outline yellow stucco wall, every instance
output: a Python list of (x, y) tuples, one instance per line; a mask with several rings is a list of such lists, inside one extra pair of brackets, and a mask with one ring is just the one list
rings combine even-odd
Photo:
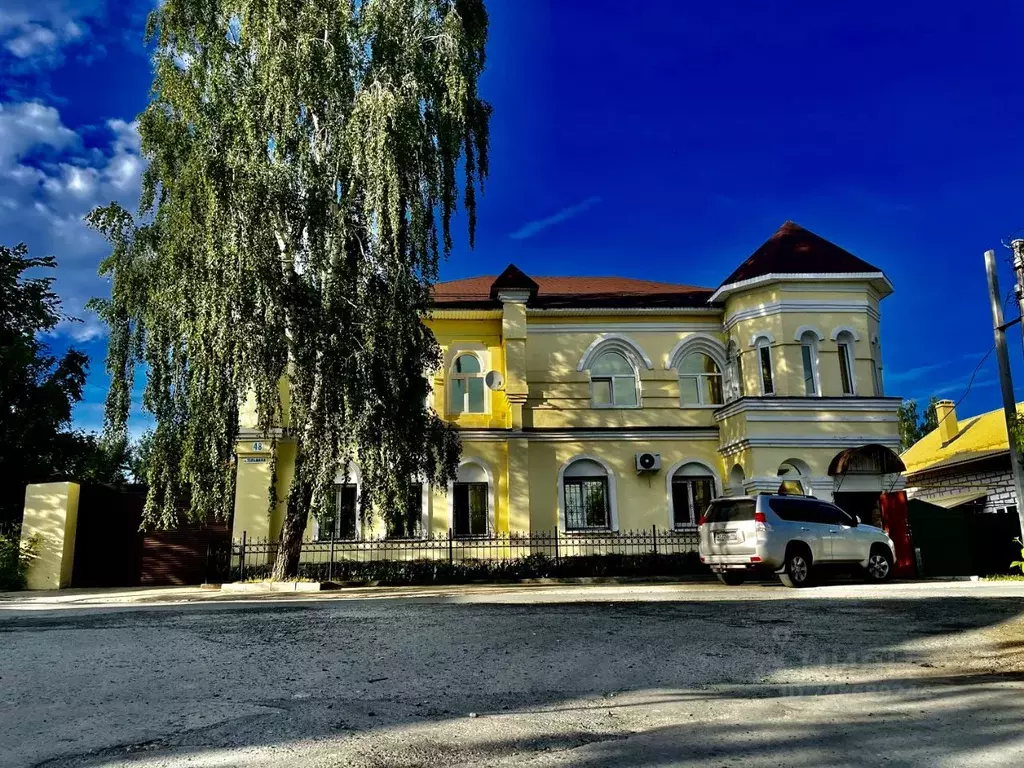
[[(879, 295), (869, 283), (771, 284), (729, 296), (721, 312), (567, 314), (534, 310), (510, 300), (502, 310), (438, 312), (427, 320), (443, 352), (443, 365), (432, 375), (433, 407), (463, 432), (463, 459), (480, 461), (493, 480), (495, 531), (553, 530), (558, 518), (558, 470), (577, 454), (599, 457), (615, 477), (615, 499), (620, 530), (667, 526), (669, 522), (668, 482), (673, 464), (689, 458), (711, 469), (721, 490), (730, 487), (732, 475), (770, 485), (783, 461), (794, 460), (821, 482), (833, 457), (846, 445), (858, 441), (892, 443), (897, 435), (894, 401), (866, 401), (876, 397), (875, 372), (880, 360)], [(678, 373), (665, 367), (679, 342), (700, 337), (717, 342), (722, 358), (730, 339), (742, 350), (746, 395), (757, 397), (761, 388), (753, 336), (765, 332), (771, 335), (775, 385), (772, 409), (748, 410), (715, 418), (720, 406), (681, 407)], [(610, 334), (627, 338), (651, 364), (639, 365), (640, 408), (593, 408), (589, 372), (576, 370), (590, 347)], [(258, 461), (260, 453), (240, 443), (235, 532), (243, 525), (275, 537), (280, 527), (291, 470), (292, 454), (284, 441), (279, 449), (278, 507), (267, 515), (268, 464)], [(485, 369), (498, 371), (505, 380), (501, 391), (487, 390), (487, 413), (451, 416), (448, 403), (447, 374), (456, 355), (465, 350), (480, 355)], [(842, 398), (837, 347), (831, 337), (836, 328), (851, 328), (855, 336), (855, 398)], [(805, 399), (799, 328), (812, 327), (823, 336), (818, 345), (819, 394)], [(428, 529), (433, 536), (445, 536), (452, 525), (447, 488), (432, 488), (427, 495)], [(664, 470), (653, 475), (637, 477), (634, 462), (638, 451), (661, 453)], [(363, 538), (382, 536), (386, 527), (379, 514), (362, 526)], [(605, 439), (616, 430), (629, 431), (621, 440)], [(785, 407), (787, 398), (799, 398), (799, 407)], [(854, 403), (849, 407), (835, 405), (838, 399)]]
[[(771, 346), (776, 396), (804, 396), (802, 352), (796, 333), (801, 328), (814, 328), (823, 338), (818, 345), (820, 393), (826, 396), (842, 396), (838, 347), (832, 336), (837, 329), (850, 328), (859, 339), (854, 343), (855, 394), (859, 396), (877, 396), (873, 369), (880, 364), (880, 347), (872, 342), (879, 336), (879, 298), (869, 284), (852, 283), (843, 291), (830, 290), (828, 285), (801, 283), (799, 292), (780, 283), (733, 295), (727, 298), (724, 321), (729, 328), (729, 337), (735, 341), (742, 355), (745, 394), (760, 395), (761, 384), (757, 351), (753, 343), (757, 336), (768, 334), (773, 340)], [(763, 316), (735, 318), (742, 312), (763, 311)], [(828, 310), (812, 309), (798, 311), (801, 305), (832, 307)], [(850, 309), (833, 309), (848, 304)], [(778, 311), (780, 304), (787, 311)]]
[(30, 565), (27, 576), (27, 588), (33, 590), (62, 588), (70, 585), (72, 576), (80, 485), (71, 481), (28, 485), (26, 491), (25, 504), (21, 535), (22, 544), (35, 541), (37, 548), (37, 556)]

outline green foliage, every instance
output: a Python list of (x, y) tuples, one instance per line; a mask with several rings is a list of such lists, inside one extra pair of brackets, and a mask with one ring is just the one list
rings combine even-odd
[[(446, 559), (392, 560), (369, 561), (337, 560), (330, 570), (327, 563), (301, 563), (298, 574), (303, 580), (370, 583), (392, 585), (462, 583), (477, 581), (512, 581), (537, 578), (634, 577), (687, 575), (707, 572), (696, 553), (685, 554), (599, 555), (560, 558), (556, 560), (543, 554), (535, 554), (520, 558), (504, 560), (458, 560), (450, 562)], [(246, 567), (246, 580), (261, 580), (270, 577), (270, 566)]]
[(0, 532), (0, 591), (10, 591), (23, 589), (25, 585), (29, 564), (38, 556), (39, 540), (37, 536), (25, 544), (21, 543), (15, 529), (11, 534)]
[(76, 475), (95, 462), (98, 446), (94, 438), (70, 430), (71, 409), (81, 399), (88, 363), (86, 356), (78, 350), (68, 349), (60, 358), (51, 354), (43, 339), (60, 321), (68, 319), (61, 311), (59, 299), (52, 289), (53, 277), (48, 273), (57, 266), (53, 256), (32, 257), (23, 243), (12, 248), (0, 245), (0, 477), (5, 481), (0, 488), (0, 525), (20, 522), (26, 483), (45, 481), (56, 475)]
[[(253, 397), (261, 434), (297, 440), (297, 457), (282, 537), (281, 574), (294, 575), (305, 518), (326, 512), (335, 474), (353, 458), (361, 467), (363, 515), (375, 509), (405, 509), (410, 477), (444, 485), (457, 469), (459, 446), (456, 434), (426, 405), (430, 372), (440, 364), (440, 348), (423, 322), (440, 261), (452, 247), (451, 222), (461, 194), (472, 246), (477, 188), (487, 174), (489, 106), (477, 95), (488, 29), (483, 0), (381, 0), (266, 3), (261, 0), (165, 0), (152, 12), (147, 30), (155, 53), (152, 101), (139, 119), (143, 153), (148, 161), (138, 219), (114, 204), (91, 212), (89, 220), (113, 245), (100, 273), (113, 279), (111, 300), (94, 305), (111, 328), (107, 364), (112, 380), (107, 402), (107, 434), (124, 435), (136, 365), (143, 364), (148, 375), (143, 404), (157, 419), (148, 447), (146, 523), (172, 526), (183, 507), (195, 521), (227, 514), (233, 502), (234, 456), (241, 397)], [(277, 383), (288, 379), (289, 425), (279, 433), (282, 411)]]
[(1012, 561), (1010, 565), (1010, 569), (1016, 568), (1024, 574), (1024, 542), (1018, 537), (1012, 540), (1021, 547), (1021, 560)]
[(938, 399), (932, 395), (925, 411), (923, 419), (919, 416), (917, 400), (911, 399), (904, 400), (898, 408), (898, 423), (901, 445), (901, 451), (905, 451), (925, 436), (938, 427), (938, 421), (935, 405)]

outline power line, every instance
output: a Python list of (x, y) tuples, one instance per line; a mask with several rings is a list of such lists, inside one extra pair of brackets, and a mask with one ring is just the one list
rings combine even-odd
[(978, 363), (973, 372), (964, 392), (951, 410), (942, 419), (937, 422), (937, 427), (944, 421), (955, 413), (957, 407), (961, 405), (970, 392), (976, 377), (982, 366), (995, 349), (994, 344), (985, 354)]

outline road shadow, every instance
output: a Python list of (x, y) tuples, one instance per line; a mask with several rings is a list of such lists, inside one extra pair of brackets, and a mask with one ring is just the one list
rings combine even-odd
[[(21, 661), (3, 679), (4, 688), (19, 692), (0, 719), (31, 718), (37, 701), (51, 702), (45, 711), (60, 727), (32, 753), (39, 765), (106, 765), (186, 754), (201, 766), (224, 746), (290, 748), (309, 741), (388, 740), (395, 731), (463, 727), (471, 711), (479, 716), (446, 759), (449, 765), (521, 752), (572, 752), (572, 765), (666, 765), (720, 759), (724, 765), (770, 751), (784, 765), (823, 765), (852, 748), (907, 764), (922, 764), (956, 728), (971, 727), (948, 744), (945, 761), (980, 750), (1014, 749), (1019, 745), (1024, 685), (1024, 642), (1007, 629), (1024, 618), (1022, 598), (917, 597), (896, 599), (668, 599), (651, 602), (464, 603), (442, 600), (332, 601), (247, 606), (246, 611), (222, 604), (83, 613), (69, 611), (0, 620), (0, 636)], [(833, 700), (840, 696), (876, 701), (883, 719), (857, 709), (845, 717), (818, 717), (800, 702)], [(496, 722), (585, 718), (586, 734), (564, 726), (510, 741)], [(694, 723), (649, 724), (640, 733), (604, 726), (604, 720), (663, 708)], [(181, 725), (183, 711), (209, 709), (211, 722)], [(98, 734), (76, 726), (100, 712), (110, 729)], [(90, 709), (83, 711), (68, 701), (79, 692)], [(803, 706), (798, 725), (784, 715)], [(90, 689), (101, 674), (105, 684), (100, 693)], [(11, 754), (26, 754), (27, 743), (18, 743)], [(129, 703), (155, 701), (143, 712)]]

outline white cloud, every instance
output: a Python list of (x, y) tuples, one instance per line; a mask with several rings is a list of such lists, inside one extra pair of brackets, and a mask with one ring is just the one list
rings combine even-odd
[(62, 124), (59, 112), (55, 108), (34, 102), (7, 104), (0, 103), (0, 173), (31, 149), (63, 150), (80, 145), (80, 136)]
[(519, 240), (529, 238), (555, 225), (576, 217), (601, 202), (601, 198), (597, 196), (592, 196), (576, 204), (564, 208), (550, 216), (528, 222), (515, 231), (509, 234), (509, 238)]
[(46, 66), (52, 66), (60, 60), (60, 50), (71, 43), (81, 41), (89, 32), (90, 22), (103, 12), (105, 3), (101, 0), (4, 0), (4, 6), (0, 13), (0, 42), (5, 50), (18, 59), (42, 59)]
[(56, 286), (67, 314), (83, 319), (81, 323), (64, 323), (55, 331), (82, 343), (97, 338), (105, 332), (97, 318), (84, 310), (89, 297), (108, 294), (108, 287), (96, 273), (99, 262), (107, 253), (107, 243), (84, 224), (84, 217), (92, 208), (116, 200), (132, 211), (137, 204), (143, 167), (136, 124), (117, 119), (109, 121), (105, 127), (110, 138), (98, 147), (87, 147), (81, 136), (64, 125), (56, 108), (33, 102), (0, 104), (0, 232), (5, 246), (25, 241), (34, 255), (53, 254), (57, 259)]

